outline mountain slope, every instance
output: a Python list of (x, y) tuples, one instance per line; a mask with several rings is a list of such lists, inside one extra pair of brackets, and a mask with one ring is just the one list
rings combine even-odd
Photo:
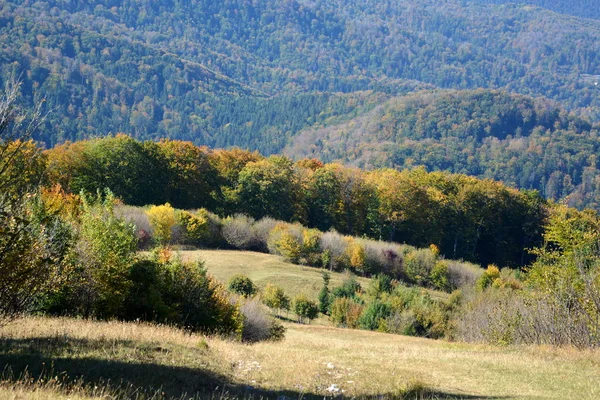
[[(99, 0), (91, 2), (36, 1), (12, 0), (0, 5), (0, 55), (3, 79), (14, 72), (24, 80), (23, 91), (28, 104), (45, 95), (52, 113), (40, 138), (50, 146), (63, 141), (120, 131), (142, 138), (170, 137), (192, 140), (199, 145), (239, 145), (269, 153), (281, 150), (287, 137), (312, 124), (320, 113), (341, 115), (349, 110), (333, 107), (318, 96), (365, 91), (396, 95), (412, 90), (436, 87), (463, 89), (500, 88), (525, 94), (541, 95), (560, 101), (565, 108), (599, 119), (600, 93), (595, 84), (600, 73), (600, 21), (564, 16), (538, 8), (510, 5), (481, 5), (453, 0), (412, 2), (407, 0), (366, 2), (355, 0), (331, 1), (267, 0), (185, 1)], [(234, 105), (240, 97), (251, 115), (262, 114), (259, 127), (254, 123), (230, 133), (228, 122), (241, 119)], [(301, 93), (316, 98), (288, 109), (286, 96), (294, 97)], [(276, 121), (275, 114), (291, 115), (290, 127)], [(262, 101), (273, 97), (273, 103)]]
[(566, 199), (571, 205), (579, 207), (600, 207), (600, 171), (597, 166), (596, 155), (600, 150), (599, 127), (568, 113), (554, 102), (501, 92), (480, 89), (475, 91), (451, 91), (421, 92), (391, 99), (372, 110), (342, 124), (305, 130), (293, 138), (284, 153), (297, 158), (318, 157), (326, 161), (336, 161), (368, 168), (384, 166), (402, 168), (424, 165), (430, 170), (444, 170), (503, 181), (516, 187), (536, 189), (549, 198), (555, 200)]

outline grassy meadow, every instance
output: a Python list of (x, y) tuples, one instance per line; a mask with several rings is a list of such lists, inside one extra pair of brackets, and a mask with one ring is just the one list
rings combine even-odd
[[(600, 353), (539, 347), (505, 348), (455, 343), (314, 325), (286, 324), (287, 334), (283, 341), (248, 345), (221, 338), (190, 334), (169, 327), (137, 323), (101, 322), (60, 318), (30, 318), (16, 321), (0, 330), (0, 363), (5, 366), (0, 387), (0, 397), (9, 399), (172, 398), (284, 398), (323, 398), (337, 393), (348, 397), (371, 398), (556, 399), (596, 399), (600, 397)], [(425, 397), (417, 394), (422, 388), (427, 388)]]
[[(0, 328), (0, 399), (7, 399), (165, 399), (320, 399), (328, 397), (392, 399), (600, 399), (600, 352), (551, 347), (498, 347), (460, 343), (333, 327), (324, 316), (307, 325), (283, 321), (287, 330), (284, 341), (247, 344), (224, 337), (193, 334), (168, 326), (144, 323), (110, 322), (68, 318), (26, 317)], [(246, 274), (262, 289), (268, 282), (280, 285), (291, 297), (301, 292), (315, 299), (322, 284), (321, 270), (286, 263), (279, 257), (260, 253), (222, 250), (179, 251), (183, 260), (203, 259), (211, 275), (225, 283), (234, 274)], [(331, 286), (338, 286), (347, 277), (342, 273), (331, 273)], [(368, 287), (369, 279), (357, 278), (363, 287)], [(442, 297), (442, 293), (431, 291), (432, 295)]]
[[(318, 268), (297, 265), (286, 262), (281, 257), (269, 254), (249, 251), (225, 250), (195, 250), (191, 251), (177, 251), (184, 261), (203, 260), (209, 273), (218, 280), (226, 284), (230, 277), (239, 274), (247, 275), (261, 290), (269, 283), (279, 286), (292, 298), (296, 295), (302, 293), (316, 300), (323, 283), (322, 274), (325, 270)], [(347, 277), (346, 273), (331, 272), (330, 287), (340, 286)], [(434, 299), (448, 298), (448, 293), (424, 289), (428, 291)], [(370, 279), (362, 277), (354, 276), (364, 289), (368, 288)]]

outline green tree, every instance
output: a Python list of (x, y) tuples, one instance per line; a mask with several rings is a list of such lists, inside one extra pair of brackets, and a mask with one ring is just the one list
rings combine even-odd
[(298, 317), (300, 323), (302, 323), (307, 320), (309, 322), (314, 319), (318, 316), (319, 310), (318, 306), (315, 302), (310, 300), (304, 295), (300, 294), (294, 298), (293, 303), (293, 307), (294, 311)]
[(285, 295), (283, 289), (275, 285), (269, 283), (264, 289), (261, 297), (264, 304), (268, 306), (269, 308), (274, 309), (278, 312), (281, 310), (286, 310), (286, 311), (290, 309), (290, 301), (289, 297)]
[(258, 290), (256, 286), (248, 276), (242, 275), (236, 275), (231, 277), (228, 284), (228, 289), (232, 292), (240, 295), (246, 297), (250, 297), (254, 295)]

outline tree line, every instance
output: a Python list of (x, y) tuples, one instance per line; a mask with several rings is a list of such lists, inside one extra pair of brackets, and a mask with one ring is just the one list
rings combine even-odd
[(265, 157), (257, 153), (234, 148), (230, 150), (213, 150), (186, 142), (167, 140), (142, 142), (124, 135), (63, 144), (45, 152), (31, 143), (27, 145), (44, 161), (40, 167), (49, 186), (59, 184), (67, 193), (92, 192), (108, 188), (128, 205), (162, 204), (168, 202), (175, 207), (184, 209), (205, 208), (222, 216), (244, 213), (256, 219), (267, 217), (290, 222), (296, 222), (325, 231), (333, 229), (343, 234), (388, 240), (423, 247), (433, 244), (448, 258), (459, 258), (484, 264), (495, 263), (502, 266), (521, 267), (533, 259), (526, 249), (540, 245), (547, 204), (537, 192), (511, 189), (497, 182), (441, 172), (428, 173), (422, 168), (400, 171), (389, 169), (365, 171), (336, 164), (325, 164), (315, 159), (303, 159), (295, 162), (284, 156)]

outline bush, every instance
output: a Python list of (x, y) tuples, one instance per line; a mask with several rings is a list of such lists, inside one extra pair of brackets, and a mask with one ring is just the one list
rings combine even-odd
[(242, 332), (242, 340), (248, 342), (257, 342), (271, 339), (276, 340), (282, 340), (286, 329), (282, 325), (267, 314), (259, 302), (255, 299), (252, 299), (245, 302), (240, 308), (242, 314), (244, 318), (244, 324)]
[(174, 322), (178, 325), (194, 331), (198, 330), (232, 335), (239, 339), (243, 326), (243, 318), (237, 305), (231, 303), (223, 286), (208, 275), (202, 262), (190, 263), (184, 263), (179, 260), (165, 262), (166, 273), (164, 297), (167, 304), (171, 306), (174, 317)]
[(185, 244), (200, 246), (208, 242), (210, 235), (210, 229), (209, 225), (208, 212), (203, 209), (199, 209), (195, 214), (187, 211), (180, 211), (178, 214), (178, 221), (183, 230), (183, 240)]
[(304, 321), (308, 320), (309, 322), (317, 317), (319, 310), (317, 304), (307, 298), (302, 293), (294, 298), (293, 305), (294, 311), (298, 317), (299, 322), (303, 323)]
[(364, 247), (361, 243), (352, 239), (348, 239), (348, 245), (346, 249), (348, 262), (350, 267), (357, 271), (366, 272), (365, 264), (366, 260), (366, 256)]
[(154, 239), (161, 245), (166, 245), (170, 243), (172, 236), (172, 231), (176, 224), (177, 223), (175, 209), (168, 203), (158, 206), (151, 206), (147, 212), (148, 217), (153, 230)]
[(450, 333), (449, 328), (450, 308), (445, 304), (432, 300), (425, 290), (414, 288), (409, 289), (398, 286), (392, 295), (387, 300), (391, 307), (390, 315), (385, 321), (385, 329), (391, 333), (398, 333), (413, 336), (419, 336), (433, 338), (440, 338)]
[(237, 214), (235, 216), (226, 218), (223, 222), (222, 230), (222, 234), (227, 243), (237, 249), (246, 250), (255, 249), (258, 245), (253, 229), (254, 219), (245, 215)]
[(365, 262), (366, 270), (371, 273), (384, 273), (398, 279), (405, 279), (406, 275), (404, 270), (404, 266), (402, 254), (402, 246), (397, 244), (378, 241), (367, 240), (363, 240), (363, 244), (365, 248)]
[(315, 229), (302, 229), (302, 255), (306, 261), (306, 265), (316, 266), (320, 266), (322, 259), (320, 246), (320, 242), (322, 234), (319, 230)]
[(335, 298), (331, 305), (330, 319), (335, 325), (354, 329), (359, 327), (359, 319), (363, 311), (363, 306), (350, 298), (342, 297)]
[(429, 279), (430, 282), (433, 287), (439, 290), (448, 292), (452, 290), (449, 281), (448, 262), (444, 260), (438, 260), (435, 264), (431, 272)]
[(269, 234), (275, 227), (278, 223), (277, 221), (269, 217), (265, 217), (256, 222), (253, 226), (253, 234), (255, 238), (257, 246), (257, 250), (264, 252), (269, 252), (268, 244)]
[(492, 264), (487, 267), (487, 268), (477, 281), (476, 286), (478, 290), (482, 291), (491, 286), (494, 282), (496, 280), (500, 278), (500, 270), (496, 266)]
[(387, 304), (380, 301), (376, 299), (372, 302), (365, 308), (358, 321), (359, 326), (363, 329), (372, 330), (376, 330), (383, 326), (385, 320), (391, 313), (391, 307)]
[(334, 288), (332, 292), (332, 296), (338, 298), (336, 297), (356, 298), (362, 289), (360, 283), (352, 276), (348, 274), (344, 280), (341, 286)]
[(408, 279), (421, 286), (427, 283), (429, 277), (436, 262), (436, 255), (429, 249), (420, 249), (416, 250), (413, 250), (408, 253), (404, 259), (404, 263)]
[(342, 270), (348, 266), (348, 263), (346, 250), (348, 243), (343, 236), (336, 232), (331, 231), (323, 234), (320, 240), (320, 247), (324, 254), (327, 254), (327, 264), (324, 264), (323, 267), (338, 271), (338, 270)]
[(451, 290), (467, 287), (473, 287), (476, 283), (483, 273), (483, 271), (480, 266), (465, 262), (450, 261), (446, 261), (448, 270), (448, 282)]
[(236, 275), (231, 277), (228, 284), (228, 289), (232, 292), (240, 295), (244, 297), (250, 297), (254, 295), (258, 290), (257, 288), (250, 278), (244, 275)]
[(280, 287), (273, 285), (269, 283), (263, 291), (262, 296), (262, 300), (265, 305), (272, 309), (277, 310), (278, 313), (281, 310), (286, 310), (286, 311), (290, 309), (290, 299), (285, 295), (284, 291)]
[(76, 301), (83, 310), (84, 314), (91, 313), (98, 318), (110, 318), (121, 315), (123, 311), (124, 300), (130, 288), (129, 271), (134, 259), (137, 243), (134, 226), (117, 217), (114, 212), (114, 196), (108, 191), (102, 201), (100, 196), (92, 200), (82, 195), (82, 205), (81, 223), (79, 227), (79, 239), (76, 245), (76, 259), (79, 266), (78, 275), (75, 279), (79, 297)]
[(376, 298), (380, 297), (383, 293), (390, 293), (393, 289), (394, 284), (392, 280), (388, 275), (384, 274), (379, 274), (372, 279), (368, 291), (370, 295)]
[(302, 255), (302, 228), (299, 226), (282, 223), (278, 223), (275, 227), (269, 234), (268, 245), (269, 250), (271, 253), (281, 255), (288, 261), (296, 264), (299, 262)]
[(121, 205), (115, 206), (115, 215), (129, 223), (134, 225), (136, 230), (136, 235), (138, 239), (138, 249), (147, 249), (151, 247), (153, 229), (149, 219), (148, 215), (144, 209), (140, 207)]
[(69, 225), (56, 216), (48, 213), (38, 196), (28, 198), (21, 204), (16, 203), (0, 205), (0, 325), (16, 317), (21, 313), (28, 311), (39, 297), (57, 296), (57, 287), (61, 287), (70, 269), (69, 258), (72, 252), (74, 233)]

